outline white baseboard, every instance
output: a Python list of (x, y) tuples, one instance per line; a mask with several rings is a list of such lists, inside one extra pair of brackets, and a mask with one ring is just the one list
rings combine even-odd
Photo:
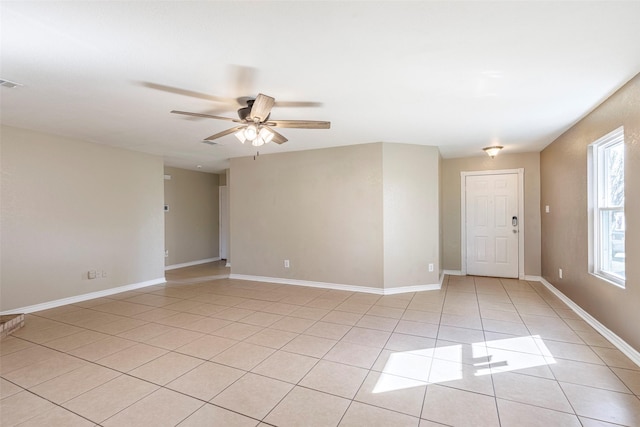
[(220, 261), (222, 259), (219, 257), (213, 257), (215, 258), (211, 258), (194, 261), (183, 263), (166, 266), (165, 267), (165, 271), (170, 270), (187, 267), (203, 264), (216, 261)]
[(440, 283), (433, 284), (419, 285), (407, 286), (392, 288), (387, 288), (383, 289), (383, 295), (392, 295), (406, 293), (415, 292), (430, 291), (437, 290), (441, 289), (442, 280)]
[(636, 365), (640, 366), (640, 352), (632, 347), (625, 341), (614, 333), (565, 295), (544, 278), (539, 276), (526, 276), (526, 280), (533, 281), (539, 281), (556, 296), (561, 300), (579, 316), (592, 327), (623, 353), (633, 361)]
[(384, 288), (378, 288), (323, 282), (310, 281), (293, 279), (236, 274), (231, 273), (229, 277), (230, 279), (254, 281), (270, 283), (309, 287), (356, 292), (360, 292), (381, 295), (390, 295), (411, 292), (416, 292), (428, 290), (435, 290), (440, 289), (441, 284), (434, 284), (410, 286), (382, 289)]
[(173, 284), (189, 284), (205, 282), (214, 280), (227, 279), (229, 278), (229, 274), (223, 274), (221, 275), (201, 276), (193, 278), (182, 279), (176, 280), (170, 280), (166, 283)]
[(461, 271), (459, 270), (443, 270), (443, 274), (450, 275), (461, 276), (463, 275)]
[(118, 287), (65, 298), (15, 309), (0, 312), (0, 315), (25, 313), (30, 313), (49, 309), (65, 305), (72, 304), (88, 300), (107, 296), (119, 293), (138, 289), (159, 284), (167, 283), (164, 277), (137, 283)]

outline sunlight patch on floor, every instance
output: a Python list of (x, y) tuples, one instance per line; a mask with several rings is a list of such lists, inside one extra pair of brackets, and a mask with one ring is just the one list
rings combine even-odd
[(551, 353), (539, 335), (485, 341), (471, 344), (470, 348), (461, 344), (439, 347), (397, 352), (390, 354), (382, 373), (372, 393), (380, 393), (437, 383), (441, 383), (462, 380), (465, 375), (481, 376), (498, 373), (522, 370), (556, 363)]

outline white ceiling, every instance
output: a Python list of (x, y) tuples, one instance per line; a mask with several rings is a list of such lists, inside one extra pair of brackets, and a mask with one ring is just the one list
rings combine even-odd
[[(185, 2), (173, 1), (41, 2), (1, 1), (1, 78), (19, 82), (22, 88), (1, 88), (1, 123), (164, 156), (166, 165), (217, 172), (228, 166), (228, 158), (255, 154), (253, 147), (239, 144), (231, 134), (221, 139), (216, 147), (202, 144), (201, 139), (230, 127), (230, 122), (182, 117), (168, 113), (173, 109), (237, 116), (224, 104), (152, 88), (153, 84), (227, 97), (254, 96), (261, 91), (279, 101), (316, 101), (323, 106), (302, 108), (274, 107), (272, 119), (331, 120), (331, 130), (282, 129), (289, 143), (262, 147), (261, 154), (383, 141), (439, 146), (444, 158), (481, 155), (480, 148), (496, 143), (506, 146), (504, 152), (539, 151), (640, 71), (640, 2), (539, 2), (432, 1), (416, 2), (309, 2), (229, 1)], [(251, 79), (239, 80), (237, 70), (252, 68)]]

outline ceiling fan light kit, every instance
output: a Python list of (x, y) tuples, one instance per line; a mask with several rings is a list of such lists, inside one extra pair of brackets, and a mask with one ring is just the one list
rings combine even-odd
[(286, 142), (287, 138), (272, 129), (276, 127), (306, 129), (330, 129), (330, 122), (326, 121), (291, 120), (270, 120), (271, 110), (275, 104), (275, 98), (262, 94), (258, 94), (256, 98), (247, 100), (247, 106), (243, 107), (238, 110), (238, 119), (201, 113), (196, 113), (174, 110), (170, 113), (197, 117), (210, 118), (220, 120), (230, 121), (241, 124), (237, 126), (207, 137), (204, 141), (210, 141), (227, 135), (233, 133), (241, 143), (248, 141), (254, 146), (259, 147), (272, 141), (278, 144)]
[(269, 129), (265, 126), (258, 127), (254, 125), (248, 125), (247, 127), (236, 132), (234, 134), (239, 141), (244, 144), (245, 141), (248, 141), (252, 143), (252, 145), (257, 147), (268, 143), (272, 141), (274, 137), (274, 133)]

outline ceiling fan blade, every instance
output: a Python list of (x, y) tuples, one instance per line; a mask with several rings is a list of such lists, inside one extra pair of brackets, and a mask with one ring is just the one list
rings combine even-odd
[(242, 125), (244, 126), (237, 126), (223, 131), (210, 136), (204, 139), (206, 141), (211, 141), (236, 132), (239, 130), (244, 128), (246, 126)]
[[(217, 108), (213, 109), (210, 109), (203, 111), (197, 114), (204, 114), (216, 116), (219, 114), (226, 113), (229, 111), (229, 108)], [(196, 121), (199, 120), (204, 119), (203, 117), (199, 116), (188, 116), (187, 119)], [(209, 118), (211, 117), (207, 117), (205, 118)]]
[(222, 103), (231, 104), (235, 109), (239, 104), (235, 98), (223, 97), (216, 96), (203, 93), (169, 86), (148, 82), (140, 82), (141, 85), (149, 88), (171, 93), (192, 97), (213, 101)]
[(278, 144), (281, 144), (288, 141), (288, 139), (281, 134), (277, 132), (271, 128), (268, 129), (274, 134), (272, 141)]
[(171, 113), (189, 116), (198, 117), (209, 118), (221, 120), (230, 121), (241, 123), (242, 121), (238, 119), (235, 119), (221, 116), (209, 115), (211, 114), (198, 113), (188, 112), (176, 110), (172, 110)]
[(271, 120), (265, 124), (270, 126), (284, 128), (290, 128), (313, 129), (330, 129), (330, 122), (326, 121), (319, 121), (297, 120)]
[(322, 107), (323, 104), (319, 102), (308, 102), (300, 101), (302, 102), (290, 101), (276, 101), (274, 105), (278, 107)]
[(265, 120), (269, 115), (272, 108), (275, 102), (275, 98), (262, 94), (258, 94), (253, 104), (250, 115), (250, 118), (254, 120), (257, 119), (261, 122)]

